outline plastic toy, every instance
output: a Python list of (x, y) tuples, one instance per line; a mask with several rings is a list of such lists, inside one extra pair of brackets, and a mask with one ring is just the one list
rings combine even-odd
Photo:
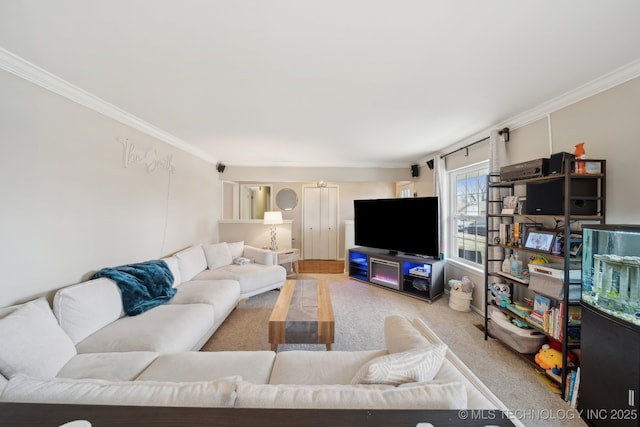
[(546, 370), (555, 368), (560, 369), (562, 368), (562, 353), (559, 351), (550, 347), (548, 344), (544, 344), (539, 351), (535, 356), (535, 362), (542, 368)]
[(492, 299), (495, 304), (501, 307), (505, 307), (511, 303), (510, 296), (510, 289), (509, 285), (505, 284), (500, 284), (492, 283), (488, 285), (488, 286), (491, 293)]

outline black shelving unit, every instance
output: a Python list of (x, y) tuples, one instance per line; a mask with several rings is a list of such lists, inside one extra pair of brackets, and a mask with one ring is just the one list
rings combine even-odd
[[(523, 263), (523, 270), (527, 270), (526, 260), (529, 256), (542, 255), (550, 261), (562, 266), (564, 281), (560, 298), (556, 295), (545, 295), (559, 305), (564, 304), (560, 321), (560, 330), (550, 331), (529, 322), (530, 327), (545, 334), (549, 340), (554, 340), (554, 335), (558, 336), (562, 351), (562, 371), (560, 375), (556, 375), (541, 368), (536, 364), (532, 355), (522, 354), (523, 359), (528, 361), (542, 373), (558, 384), (562, 397), (566, 398), (568, 374), (579, 363), (577, 355), (569, 355), (581, 346), (576, 338), (579, 333), (569, 317), (570, 307), (579, 307), (579, 296), (570, 299), (569, 277), (571, 268), (579, 267), (580, 259), (576, 254), (571, 254), (569, 242), (580, 238), (580, 224), (585, 222), (605, 224), (606, 203), (605, 190), (606, 160), (579, 160), (599, 165), (599, 173), (572, 173), (575, 169), (575, 159), (566, 157), (562, 169), (563, 173), (511, 181), (501, 181), (499, 174), (490, 174), (487, 195), (487, 246), (485, 260), (486, 303), (485, 308), (485, 340), (489, 338), (489, 308), (492, 304), (488, 285), (496, 281), (510, 285), (512, 296), (533, 293), (529, 288), (529, 278), (526, 274), (515, 276), (501, 272), (502, 264), (506, 256), (512, 253), (518, 253)], [(503, 229), (515, 223), (541, 224), (543, 229), (552, 229), (564, 238), (565, 244), (560, 253), (554, 254), (525, 248), (519, 240), (500, 241), (500, 224), (508, 224)], [(544, 213), (540, 214), (531, 206), (527, 206), (527, 192), (535, 192), (540, 196), (548, 198), (548, 206), (561, 207), (563, 211), (550, 213), (540, 209)], [(502, 213), (503, 196), (516, 195), (524, 198), (524, 212)], [(499, 308), (513, 318), (527, 322), (528, 313), (518, 313), (506, 308)], [(593, 194), (575, 196), (576, 190), (585, 189)], [(562, 199), (561, 205), (556, 198)], [(570, 365), (570, 359), (575, 360)]]

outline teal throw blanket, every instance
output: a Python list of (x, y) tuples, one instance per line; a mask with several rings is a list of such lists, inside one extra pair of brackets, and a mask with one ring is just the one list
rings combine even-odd
[(152, 260), (140, 263), (102, 269), (95, 273), (92, 278), (106, 277), (115, 281), (122, 293), (123, 306), (125, 313), (131, 316), (140, 314), (150, 309), (165, 303), (173, 297), (177, 291), (173, 286), (174, 278), (166, 262), (162, 260)]

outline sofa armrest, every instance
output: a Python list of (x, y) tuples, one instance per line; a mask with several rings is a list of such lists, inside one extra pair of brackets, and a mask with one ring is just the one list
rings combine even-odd
[(257, 264), (268, 265), (276, 265), (276, 254), (270, 250), (258, 248), (247, 245), (244, 246), (243, 257), (250, 259)]

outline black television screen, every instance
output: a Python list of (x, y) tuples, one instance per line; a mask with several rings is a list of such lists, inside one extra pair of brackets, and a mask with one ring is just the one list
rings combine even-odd
[(430, 257), (439, 258), (439, 246), (438, 197), (420, 197), (414, 198), (354, 200), (354, 216), (355, 244), (361, 246)]

